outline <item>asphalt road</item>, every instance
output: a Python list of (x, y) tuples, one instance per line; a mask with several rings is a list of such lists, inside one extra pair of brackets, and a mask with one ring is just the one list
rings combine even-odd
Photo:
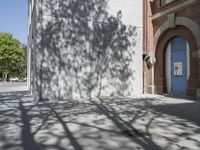
[(0, 82), (0, 92), (5, 92), (20, 91), (26, 91), (27, 90), (27, 86), (26, 82)]

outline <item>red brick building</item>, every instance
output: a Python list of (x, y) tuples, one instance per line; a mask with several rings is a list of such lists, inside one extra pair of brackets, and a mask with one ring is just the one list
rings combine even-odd
[(185, 94), (189, 96), (196, 97), (200, 97), (200, 0), (144, 0), (144, 33), (143, 37), (144, 61), (144, 92), (161, 94), (166, 93), (181, 94)]

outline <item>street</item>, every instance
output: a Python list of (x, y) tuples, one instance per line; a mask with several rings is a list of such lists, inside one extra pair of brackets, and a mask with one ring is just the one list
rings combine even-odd
[(15, 91), (23, 91), (27, 90), (26, 82), (0, 82), (0, 92), (4, 92)]
[[(200, 117), (199, 113), (200, 107), (200, 102), (196, 101), (154, 95), (142, 96), (133, 98), (111, 97), (106, 97), (99, 99), (82, 100), (84, 99), (55, 101), (38, 102), (34, 101), (30, 94), (22, 89), (17, 92), (5, 92), (3, 89), (1, 85), (1, 90), (4, 91), (0, 93), (0, 150), (74, 150), (134, 150), (198, 150), (200, 147)], [(10, 83), (8, 90), (10, 90), (11, 85)]]

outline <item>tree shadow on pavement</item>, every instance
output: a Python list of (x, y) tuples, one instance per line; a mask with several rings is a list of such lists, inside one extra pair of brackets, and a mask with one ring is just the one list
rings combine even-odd
[(196, 124), (198, 126), (200, 126), (200, 115), (199, 115), (196, 113), (200, 111), (200, 102), (198, 101), (189, 101), (185, 103), (169, 104), (161, 105), (157, 105), (152, 108), (155, 109), (157, 111), (163, 113), (161, 114), (165, 114), (173, 116), (187, 120), (188, 122), (192, 122)]
[[(5, 93), (0, 95), (0, 149), (5, 150), (29, 150), (33, 149), (42, 150), (69, 150), (73, 149), (77, 150), (88, 149), (107, 150), (120, 149), (125, 149), (129, 150), (136, 149), (155, 150), (188, 149), (192, 150), (200, 146), (200, 139), (198, 138), (200, 135), (200, 127), (188, 119), (181, 116), (176, 116), (168, 115), (167, 109), (163, 110), (166, 112), (160, 112), (165, 104), (157, 99), (143, 98), (134, 98), (136, 99), (119, 97), (103, 97), (99, 99), (81, 99), (53, 101), (37, 102), (32, 99), (28, 93)], [(188, 108), (187, 106), (183, 106), (183, 108)]]

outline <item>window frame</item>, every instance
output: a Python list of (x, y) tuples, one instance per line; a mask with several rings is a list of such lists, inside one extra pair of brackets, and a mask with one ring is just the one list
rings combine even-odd
[(160, 7), (167, 5), (173, 2), (175, 1), (173, 0), (172, 0), (168, 2), (166, 1), (168, 0), (160, 0)]

